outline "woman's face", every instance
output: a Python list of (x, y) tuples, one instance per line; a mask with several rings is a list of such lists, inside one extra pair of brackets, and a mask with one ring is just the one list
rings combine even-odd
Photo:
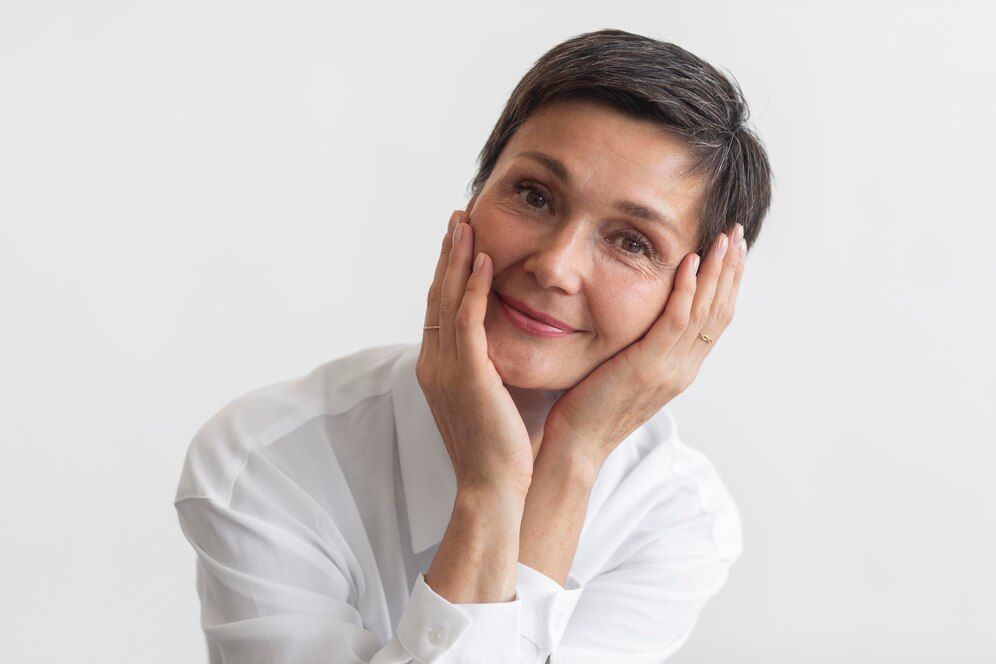
[[(643, 336), (665, 309), (679, 261), (696, 246), (701, 181), (679, 177), (691, 158), (684, 144), (651, 122), (633, 119), (597, 101), (563, 99), (540, 109), (521, 126), (507, 144), (483, 190), (467, 204), (477, 251), (487, 252), (493, 260), (494, 274), (485, 323), (489, 354), (504, 383), (521, 388), (563, 390), (572, 387), (604, 361)], [(506, 314), (499, 297), (506, 296), (568, 324), (576, 330), (566, 336), (545, 337), (523, 330)], [(616, 203), (629, 200), (666, 219), (660, 222)]]

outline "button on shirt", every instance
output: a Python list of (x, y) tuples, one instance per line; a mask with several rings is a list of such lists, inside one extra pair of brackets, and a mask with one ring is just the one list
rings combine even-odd
[(218, 410), (194, 435), (185, 457), (174, 502), (182, 532), (194, 549), (201, 623), (211, 664), (338, 664), (467, 663), (658, 664), (686, 642), (706, 601), (721, 589), (742, 548), (740, 518), (735, 504), (706, 455), (680, 442), (674, 417), (666, 406), (617, 446), (603, 464), (593, 485), (575, 556), (564, 586), (529, 566), (517, 562), (515, 599), (507, 602), (452, 603), (431, 590), (424, 578), (448, 524), (456, 495), (455, 472), (414, 371), (421, 343), (370, 347), (327, 362), (304, 375), (245, 393)]

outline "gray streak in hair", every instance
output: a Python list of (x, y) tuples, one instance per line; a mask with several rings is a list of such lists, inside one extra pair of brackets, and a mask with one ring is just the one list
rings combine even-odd
[(702, 59), (676, 45), (617, 29), (607, 29), (581, 34), (560, 43), (540, 57), (518, 83), (478, 157), (479, 168), (469, 187), (473, 196), (480, 194), (502, 151), (517, 129), (542, 106), (559, 99), (578, 97), (600, 100), (635, 118), (653, 120), (685, 141), (694, 156), (687, 175), (703, 177), (704, 189), (695, 252), (704, 257), (716, 236), (740, 222), (749, 248), (753, 243), (770, 206), (773, 177), (764, 145), (747, 123), (749, 110), (739, 85)]

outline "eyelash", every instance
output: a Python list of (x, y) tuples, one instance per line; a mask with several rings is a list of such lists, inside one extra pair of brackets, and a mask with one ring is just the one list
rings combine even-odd
[[(642, 246), (647, 253), (645, 255), (649, 258), (656, 258), (657, 254), (652, 243), (643, 235), (634, 231), (624, 231), (620, 236), (625, 238)], [(524, 180), (514, 183), (513, 188), (519, 194), (524, 191), (529, 191), (537, 193), (543, 196), (548, 202), (552, 199), (537, 183), (527, 180)], [(629, 256), (639, 256), (640, 254), (635, 253), (624, 250), (620, 247), (620, 251)], [(540, 210), (543, 208), (537, 208), (528, 204), (523, 199), (523, 203), (533, 210)]]

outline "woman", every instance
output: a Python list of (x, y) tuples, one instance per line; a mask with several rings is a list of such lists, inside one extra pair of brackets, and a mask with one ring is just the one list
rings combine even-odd
[(680, 442), (668, 402), (687, 387), (732, 317), (748, 244), (758, 233), (770, 199), (770, 166), (760, 142), (743, 124), (748, 111), (739, 89), (710, 65), (676, 46), (616, 29), (573, 37), (545, 54), (518, 84), (484, 148), (468, 205), (451, 216), (431, 283), (421, 342), (369, 348), (328, 362), (307, 375), (245, 394), (222, 409), (197, 433), (187, 454), (175, 502), (184, 534), (197, 552), (197, 585), (211, 663), (592, 662), (662, 662), (687, 639), (705, 602), (720, 589), (742, 548), (738, 510), (707, 457)]

